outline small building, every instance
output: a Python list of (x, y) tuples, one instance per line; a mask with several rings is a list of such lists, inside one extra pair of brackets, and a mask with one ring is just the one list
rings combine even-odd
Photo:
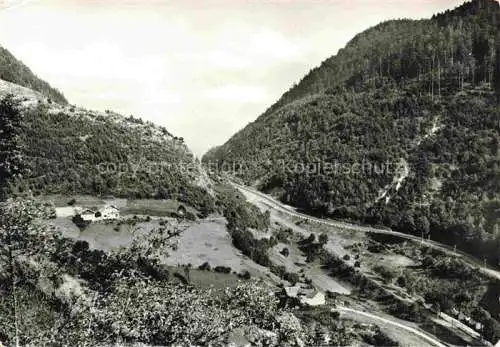
[(119, 210), (116, 206), (110, 205), (106, 206), (103, 209), (99, 210), (100, 214), (101, 214), (100, 219), (118, 219), (119, 217)]
[(300, 286), (292, 286), (290, 287), (284, 287), (284, 292), (287, 297), (298, 300), (301, 305), (314, 306), (325, 305), (326, 301), (324, 293), (321, 292), (313, 288), (311, 289), (307, 289)]
[(98, 210), (87, 209), (85, 210), (80, 214), (83, 220), (88, 221), (95, 221), (104, 220), (119, 219), (119, 209), (116, 207), (112, 205), (108, 205)]
[(301, 289), (301, 287), (299, 286), (292, 286), (290, 287), (284, 287), (284, 290), (287, 297), (292, 298), (297, 298)]
[(483, 324), (479, 322), (475, 322), (474, 327), (475, 330), (478, 331), (482, 331), (484, 327), (484, 325)]
[(322, 292), (315, 290), (314, 291), (300, 298), (301, 303), (305, 305), (312, 306), (316, 306), (323, 305), (326, 303), (325, 296)]
[(99, 217), (96, 217), (96, 211), (94, 211), (90, 209), (87, 209), (80, 213), (81, 218), (86, 221), (94, 221)]

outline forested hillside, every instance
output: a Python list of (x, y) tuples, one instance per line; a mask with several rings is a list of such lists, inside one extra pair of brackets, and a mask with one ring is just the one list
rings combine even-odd
[[(7, 118), (14, 119), (12, 129), (15, 146), (4, 142), (6, 158), (12, 158), (12, 164), (7, 165), (2, 171), (8, 172), (9, 168), (20, 167), (22, 177), (15, 182), (14, 193), (21, 194), (29, 191), (35, 195), (58, 194), (68, 195), (83, 194), (141, 199), (146, 198), (180, 200), (194, 207), (204, 215), (214, 211), (214, 202), (212, 196), (206, 191), (207, 185), (201, 167), (181, 138), (175, 137), (164, 128), (131, 116), (126, 118), (110, 111), (103, 113), (91, 111), (73, 106), (65, 106), (45, 100), (38, 93), (4, 82), (0, 84), (1, 111), (3, 116), (10, 114)], [(9, 92), (22, 90), (21, 94), (5, 95), (3, 88)]]
[(0, 46), (0, 79), (20, 85), (34, 90), (39, 92), (51, 100), (61, 104), (67, 104), (67, 101), (61, 92), (53, 88), (46, 82), (38, 78), (28, 67), (18, 60), (6, 49)]
[(26, 110), (23, 118), (21, 140), (29, 174), (25, 179), (25, 187), (36, 193), (80, 193), (103, 196), (110, 195), (119, 197), (140, 198), (179, 199), (207, 213), (212, 211), (213, 203), (207, 191), (195, 184), (201, 174), (200, 168), (192, 154), (180, 138), (174, 137), (165, 129), (132, 117), (126, 118), (113, 113), (101, 114), (82, 109), (53, 109), (50, 105), (41, 103), (37, 106)]
[[(201, 167), (181, 138), (173, 136), (167, 129), (131, 116), (126, 118), (110, 111), (96, 112), (52, 101), (43, 94), (46, 90), (38, 92), (0, 79), (0, 217), (0, 345), (78, 345), (228, 345), (234, 335), (251, 338), (255, 343), (273, 346), (290, 345), (303, 341), (310, 344), (319, 344), (310, 323), (299, 321), (290, 311), (279, 306), (279, 301), (262, 282), (246, 280), (242, 284), (234, 274), (235, 287), (202, 289), (189, 282), (191, 264), (184, 266), (186, 278), (179, 274), (180, 268), (168, 267), (163, 260), (179, 246), (175, 239), (190, 224), (181, 224), (174, 219), (162, 220), (159, 227), (143, 234), (134, 228), (131, 232), (134, 236), (129, 245), (116, 244), (113, 249), (104, 251), (90, 246), (88, 242), (69, 238), (52, 223), (55, 213), (52, 201), (44, 203), (32, 197), (42, 194), (112, 196), (130, 198), (176, 199), (194, 207), (204, 216), (215, 210), (215, 197), (208, 192), (211, 183)], [(237, 218), (242, 227), (249, 221), (261, 221), (259, 210), (249, 215), (241, 202), (229, 217), (236, 218), (241, 214), (248, 219)], [(334, 339), (338, 344), (354, 335), (341, 326)], [(225, 197), (221, 195), (217, 202), (226, 215), (230, 212)], [(106, 230), (109, 220), (101, 224), (100, 234), (108, 232), (116, 234), (119, 228)], [(136, 225), (137, 215), (133, 215), (131, 225)]]
[(133, 198), (177, 199), (186, 202), (205, 214), (214, 210), (213, 198), (207, 192), (201, 167), (180, 137), (175, 137), (164, 128), (131, 116), (124, 117), (111, 111), (97, 112), (70, 105), (61, 93), (34, 75), (30, 69), (0, 46), (0, 95), (4, 109), (17, 116), (15, 135), (23, 165), (22, 179), (16, 188), (18, 193), (29, 191), (35, 194), (84, 194)]
[[(192, 263), (175, 266), (167, 266), (164, 259), (179, 246), (179, 235), (195, 223), (168, 218), (156, 221), (158, 226), (145, 233), (136, 224), (139, 216), (117, 220), (114, 228), (110, 219), (100, 223), (99, 234), (118, 234), (122, 222), (127, 223), (133, 238), (129, 244), (115, 244), (105, 251), (90, 245), (88, 241), (69, 238), (57, 224), (53, 202), (42, 202), (32, 196), (51, 194), (107, 196), (130, 198), (176, 199), (196, 208), (202, 218), (216, 209), (227, 218), (233, 243), (248, 246), (245, 250), (268, 260), (266, 253), (259, 245), (269, 243), (255, 241), (247, 228), (265, 228), (269, 226), (269, 215), (262, 215), (258, 208), (248, 203), (229, 186), (216, 193), (211, 190), (211, 182), (181, 138), (173, 136), (167, 129), (131, 116), (126, 118), (110, 111), (101, 113), (53, 102), (41, 93), (0, 79), (0, 238), (0, 345), (110, 345), (230, 345), (235, 340), (250, 340), (253, 344), (270, 346), (315, 345), (324, 342), (325, 336), (316, 332), (321, 329), (334, 331), (328, 339), (335, 344), (350, 344), (366, 337), (354, 333), (356, 328), (345, 327), (329, 310), (322, 325), (310, 320), (300, 320), (274, 295), (273, 288), (263, 281), (253, 280), (249, 272), (241, 276), (230, 273), (232, 268), (221, 266), (200, 270), (192, 269)], [(191, 281), (191, 271), (207, 275), (207, 288)], [(233, 284), (213, 286), (218, 274)], [(148, 214), (145, 222), (155, 225)], [(218, 269), (227, 270), (226, 274), (218, 273)]]
[(498, 105), (500, 90), (500, 10), (497, 2), (490, 0), (476, 0), (426, 20), (400, 20), (385, 22), (358, 35), (336, 54), (314, 69), (255, 121), (236, 134), (225, 144), (209, 152), (203, 159), (206, 165), (226, 169), (231, 168), (231, 173), (264, 191), (276, 194), (285, 202), (299, 207), (309, 213), (373, 224), (383, 224), (399, 230), (433, 238), (463, 248), (496, 264), (500, 261), (500, 109)]

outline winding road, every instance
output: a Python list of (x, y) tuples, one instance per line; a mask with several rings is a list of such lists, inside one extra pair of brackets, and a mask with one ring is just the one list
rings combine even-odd
[[(323, 219), (311, 216), (298, 212), (292, 207), (284, 204), (274, 199), (268, 195), (246, 186), (231, 182), (247, 199), (250, 203), (261, 203), (275, 210), (300, 219), (348, 230), (391, 235), (419, 242), (447, 253), (459, 255), (467, 259), (477, 266), (478, 260), (466, 254), (459, 254), (449, 247), (433, 241), (427, 240), (423, 240), (419, 237), (398, 232), (388, 229), (384, 229), (357, 225), (333, 220)], [(356, 309), (343, 306), (337, 306), (331, 310), (336, 311), (367, 319), (375, 323), (384, 323), (398, 329), (403, 330), (416, 337), (425, 340), (430, 346), (445, 347), (449, 346), (435, 337), (415, 327), (409, 326), (395, 319), (394, 320), (372, 313), (363, 311)], [(500, 272), (490, 269), (482, 267), (481, 271), (495, 278), (500, 279)]]
[(284, 204), (276, 200), (270, 196), (249, 187), (241, 185), (235, 182), (231, 182), (234, 186), (242, 192), (249, 201), (259, 201), (274, 209), (287, 214), (291, 216), (317, 223), (331, 226), (347, 230), (381, 234), (391, 235), (419, 242), (429, 247), (440, 250), (448, 254), (462, 257), (466, 261), (473, 266), (477, 267), (484, 274), (495, 279), (500, 280), (500, 271), (494, 269), (488, 266), (484, 266), (482, 261), (464, 252), (459, 251), (455, 251), (452, 247), (435, 241), (423, 239), (417, 236), (403, 233), (387, 229), (358, 225), (345, 222), (319, 218), (298, 212), (292, 207)]
[(370, 319), (388, 324), (404, 330), (423, 339), (432, 345), (440, 347), (447, 347), (447, 345), (441, 342), (436, 338), (420, 330), (403, 324), (393, 320), (387, 319), (383, 317), (370, 313), (342, 306), (339, 306), (332, 309), (332, 311), (347, 312), (352, 314), (366, 317)]

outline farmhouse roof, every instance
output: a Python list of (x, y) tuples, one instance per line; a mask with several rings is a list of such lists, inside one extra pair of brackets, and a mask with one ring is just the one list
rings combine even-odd
[(108, 205), (103, 208), (104, 209), (112, 209), (119, 210), (119, 208), (118, 208), (114, 205)]
[(297, 297), (301, 288), (302, 287), (296, 286), (294, 286), (290, 287), (284, 287), (286, 295), (290, 297)]

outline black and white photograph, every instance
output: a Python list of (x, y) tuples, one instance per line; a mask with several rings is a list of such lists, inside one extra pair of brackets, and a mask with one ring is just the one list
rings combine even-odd
[(500, 347), (500, 4), (498, 0), (0, 0), (0, 347), (144, 347), (148, 346), (269, 347), (455, 347)]

